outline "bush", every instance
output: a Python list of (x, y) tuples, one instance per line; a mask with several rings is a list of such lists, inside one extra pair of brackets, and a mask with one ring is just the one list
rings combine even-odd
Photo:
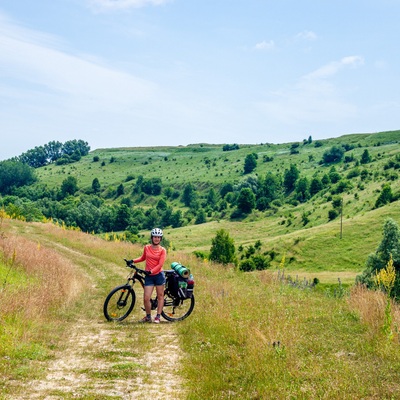
[(260, 254), (255, 254), (251, 259), (253, 262), (257, 271), (258, 269), (259, 271), (267, 269), (270, 267), (270, 263), (269, 259), (265, 256)]
[(236, 258), (234, 241), (224, 229), (218, 230), (216, 236), (212, 240), (212, 245), (210, 251), (210, 260), (218, 262), (224, 264), (232, 263), (236, 263)]
[(247, 214), (251, 212), (255, 207), (256, 203), (255, 196), (253, 192), (250, 188), (242, 188), (239, 194), (239, 196), (237, 202), (237, 206), (239, 210), (243, 213)]
[(391, 202), (393, 198), (393, 196), (391, 188), (389, 184), (384, 184), (382, 188), (382, 190), (375, 204), (375, 208), (382, 206)]
[(248, 272), (256, 270), (256, 266), (253, 260), (251, 259), (247, 259), (243, 261), (242, 261), (239, 266), (239, 270), (243, 271), (244, 272)]
[(197, 251), (193, 251), (193, 254), (198, 258), (204, 260), (208, 259), (209, 254), (203, 251), (195, 250)]
[(252, 153), (246, 156), (244, 164), (244, 174), (248, 174), (252, 172), (257, 166), (257, 159), (256, 154)]
[(357, 276), (356, 282), (366, 285), (369, 288), (376, 288), (374, 278), (380, 270), (386, 267), (391, 257), (392, 257), (394, 266), (396, 273), (396, 277), (393, 290), (391, 292), (392, 296), (398, 299), (400, 298), (400, 231), (398, 225), (392, 218), (388, 218), (385, 222), (383, 228), (383, 238), (375, 253), (369, 255), (366, 262), (366, 268), (361, 275)]
[(328, 211), (328, 219), (331, 221), (337, 218), (339, 214), (337, 210), (333, 209), (332, 209)]
[(332, 163), (336, 163), (341, 161), (344, 155), (344, 151), (341, 147), (333, 146), (332, 148), (326, 151), (323, 155), (323, 162), (326, 164)]

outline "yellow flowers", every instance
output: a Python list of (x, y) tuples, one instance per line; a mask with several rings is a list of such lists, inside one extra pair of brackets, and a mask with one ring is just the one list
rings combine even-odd
[(107, 241), (111, 241), (117, 243), (121, 242), (122, 241), (127, 241), (127, 237), (125, 232), (121, 234), (120, 234), (112, 232), (110, 233), (105, 233), (104, 235), (104, 239)]
[(385, 291), (389, 295), (394, 286), (396, 275), (395, 269), (393, 263), (392, 255), (390, 253), (390, 258), (387, 264), (386, 268), (382, 268), (378, 273), (377, 271), (374, 280), (375, 284), (380, 287), (384, 287)]
[(393, 263), (392, 254), (390, 254), (390, 258), (387, 264), (386, 268), (382, 268), (379, 272), (380, 273), (376, 272), (374, 279), (375, 284), (379, 287), (383, 287), (386, 291), (386, 296), (387, 300), (385, 310), (385, 318), (383, 327), (383, 331), (389, 340), (393, 339), (394, 335), (392, 327), (393, 318), (392, 313), (392, 305), (390, 295), (392, 289), (393, 289), (396, 276), (396, 272)]
[(1, 221), (3, 219), (9, 218), (8, 214), (6, 213), (4, 209), (0, 209), (0, 217)]
[(284, 254), (280, 263), (279, 268), (282, 269), (286, 266), (285, 265), (286, 254)]

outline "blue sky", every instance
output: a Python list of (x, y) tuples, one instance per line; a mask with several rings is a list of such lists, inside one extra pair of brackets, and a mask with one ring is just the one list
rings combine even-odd
[(0, 160), (19, 155), (27, 150), (54, 140), (63, 142), (73, 139), (86, 140), (92, 148), (167, 145), (175, 146), (196, 143), (279, 143), (301, 141), (311, 135), (314, 140), (354, 133), (366, 133), (400, 129), (400, 23), (400, 0), (296, 0), (36, 0), (0, 1)]

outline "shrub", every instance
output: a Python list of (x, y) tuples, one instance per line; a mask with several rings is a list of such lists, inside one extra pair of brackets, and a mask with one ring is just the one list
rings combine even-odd
[(376, 287), (374, 280), (375, 277), (379, 271), (386, 267), (391, 259), (393, 260), (393, 264), (396, 272), (396, 278), (393, 289), (391, 293), (393, 297), (400, 298), (400, 231), (398, 225), (392, 218), (388, 218), (385, 222), (383, 228), (383, 237), (381, 242), (375, 252), (375, 253), (369, 255), (366, 262), (366, 268), (361, 275), (357, 276), (356, 282), (366, 285), (368, 288), (372, 288)]
[(269, 260), (266, 256), (259, 254), (255, 254), (251, 259), (253, 262), (257, 271), (258, 269), (259, 271), (263, 270), (268, 269), (270, 265), (270, 261)]
[(236, 263), (236, 256), (235, 251), (236, 253), (234, 242), (232, 238), (230, 238), (229, 233), (222, 229), (217, 232), (216, 236), (212, 240), (212, 245), (210, 251), (210, 260), (218, 262), (224, 264), (232, 263)]
[(326, 151), (323, 155), (323, 162), (326, 164), (332, 163), (336, 163), (342, 160), (344, 154), (344, 150), (342, 148), (335, 146), (332, 147), (332, 148)]
[(256, 154), (252, 153), (246, 156), (244, 164), (244, 174), (248, 174), (252, 172), (257, 166), (257, 159)]
[(193, 250), (193, 254), (196, 255), (194, 256), (200, 259), (205, 260), (208, 258), (208, 253), (207, 253), (203, 251), (195, 250), (194, 252)]
[(337, 210), (333, 209), (332, 209), (328, 211), (328, 219), (331, 221), (337, 218), (339, 214)]
[(242, 261), (239, 266), (239, 270), (244, 271), (242, 272), (247, 272), (254, 271), (256, 268), (256, 266), (253, 260), (251, 259), (247, 259), (243, 261)]
[(393, 198), (391, 187), (389, 184), (384, 184), (382, 188), (382, 190), (375, 204), (375, 208), (377, 208), (383, 205), (387, 204), (391, 202)]
[(239, 194), (239, 196), (237, 202), (237, 206), (239, 210), (243, 213), (249, 213), (254, 209), (256, 204), (255, 200), (255, 196), (253, 192), (250, 188), (242, 188)]

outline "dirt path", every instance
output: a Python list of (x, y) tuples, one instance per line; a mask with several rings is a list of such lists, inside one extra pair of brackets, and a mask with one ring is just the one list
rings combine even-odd
[(47, 399), (86, 398), (97, 399), (108, 398), (131, 399), (179, 399), (184, 397), (180, 381), (175, 373), (181, 355), (176, 334), (174, 330), (173, 324), (163, 323), (159, 325), (147, 324), (139, 329), (148, 337), (158, 337), (157, 342), (162, 344), (160, 350), (135, 351), (134, 343), (139, 341), (133, 334), (129, 335), (128, 329), (135, 323), (130, 323), (118, 325), (99, 322), (81, 321), (74, 326), (65, 347), (47, 367), (47, 374), (44, 379), (27, 383), (24, 389), (25, 394), (18, 399)]
[[(27, 382), (16, 381), (19, 393), (6, 399), (96, 399), (182, 399), (186, 398), (179, 372), (179, 360), (183, 355), (179, 345), (176, 324), (163, 321), (158, 325), (138, 322), (143, 315), (140, 305), (142, 296), (139, 289), (137, 293), (138, 300), (133, 312), (123, 323), (107, 323), (102, 313), (102, 306), (104, 299), (104, 290), (98, 287), (107, 280), (112, 268), (114, 276), (116, 269), (90, 256), (82, 254), (53, 241), (50, 246), (75, 263), (79, 263), (78, 268), (84, 271), (89, 284), (87, 303), (78, 309), (82, 311), (65, 324), (65, 342), (61, 349), (56, 351), (53, 358), (46, 362), (37, 363), (36, 367), (46, 371), (41, 379)], [(126, 277), (126, 271), (121, 268), (121, 277)]]

